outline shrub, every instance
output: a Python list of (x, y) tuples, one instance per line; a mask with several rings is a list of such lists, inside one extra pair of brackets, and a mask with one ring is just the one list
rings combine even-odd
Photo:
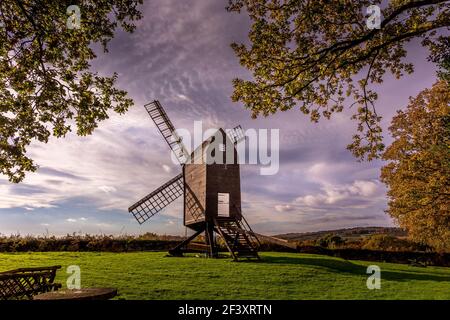
[(425, 245), (413, 242), (409, 240), (405, 239), (398, 238), (391, 236), (383, 234), (379, 234), (368, 237), (362, 241), (361, 246), (364, 249), (374, 250), (395, 251), (429, 251), (432, 249)]
[(327, 234), (327, 235), (321, 238), (317, 241), (317, 245), (327, 248), (334, 248), (342, 246), (345, 242), (345, 240), (340, 237), (341, 236), (331, 234)]

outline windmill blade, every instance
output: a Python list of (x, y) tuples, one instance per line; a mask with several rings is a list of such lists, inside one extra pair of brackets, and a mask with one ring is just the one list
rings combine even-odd
[(231, 141), (235, 144), (236, 144), (245, 139), (245, 135), (243, 130), (241, 126), (239, 125), (232, 129), (228, 129), (226, 132)]
[(189, 154), (183, 143), (181, 138), (176, 134), (175, 129), (172, 123), (168, 117), (166, 113), (159, 102), (160, 101), (154, 101), (144, 106), (145, 108), (171, 149), (175, 154), (180, 164), (185, 164), (189, 157)]
[(129, 208), (128, 211), (133, 214), (137, 221), (141, 224), (149, 219), (168, 205), (174, 201), (182, 195), (184, 191), (183, 188), (183, 176), (184, 175), (180, 174), (175, 177), (136, 203)]

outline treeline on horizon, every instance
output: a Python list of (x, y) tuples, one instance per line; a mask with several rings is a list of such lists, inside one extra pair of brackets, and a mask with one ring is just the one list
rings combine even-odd
[[(108, 235), (104, 234), (96, 235), (75, 233), (62, 236), (55, 236), (43, 235), (39, 236), (14, 234), (9, 236), (0, 234), (0, 252), (76, 251), (100, 251), (117, 252), (140, 251), (154, 251), (167, 250), (186, 238), (184, 236), (162, 235), (147, 232), (141, 235)], [(399, 237), (386, 233), (375, 233), (357, 237), (346, 237), (331, 231), (319, 236), (302, 240), (285, 238), (292, 243), (296, 243), (298, 248), (311, 247), (325, 248), (330, 250), (341, 249), (366, 250), (373, 250), (399, 252), (436, 252), (433, 248), (424, 244), (414, 242), (404, 237)], [(284, 251), (287, 249), (269, 242), (261, 241), (261, 251)], [(226, 249), (223, 243), (219, 237), (217, 242)], [(204, 241), (203, 236), (198, 236), (197, 241)]]
[[(407, 264), (420, 267), (433, 266), (450, 267), (450, 252), (435, 252), (432, 248), (412, 242), (404, 238), (398, 238), (385, 234), (374, 234), (358, 239), (345, 239), (335, 234), (330, 233), (316, 240), (296, 241), (290, 241), (297, 244), (298, 248), (294, 249), (262, 241), (259, 251), (265, 251), (292, 252), (325, 255), (351, 260), (376, 261)], [(167, 251), (177, 245), (184, 238), (179, 236), (159, 235), (152, 233), (147, 233), (139, 236), (125, 235), (116, 236), (110, 235), (103, 235), (75, 234), (58, 237), (54, 236), (42, 236), (0, 235), (0, 253), (41, 252), (109, 252), (124, 253), (154, 251)], [(218, 238), (221, 253), (227, 251), (223, 242)], [(201, 252), (196, 252), (196, 257), (202, 257)], [(201, 235), (198, 241), (204, 241)]]

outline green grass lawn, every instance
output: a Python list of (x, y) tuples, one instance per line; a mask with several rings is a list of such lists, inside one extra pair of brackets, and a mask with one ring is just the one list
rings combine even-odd
[[(65, 284), (67, 275), (65, 268), (70, 265), (79, 265), (81, 269), (81, 285), (85, 287), (117, 287), (119, 292), (118, 299), (450, 299), (450, 268), (431, 267), (421, 268), (398, 264), (356, 261), (350, 261), (326, 256), (288, 253), (262, 252), (262, 262), (234, 262), (229, 259), (206, 259), (193, 256), (180, 258), (167, 257), (165, 252), (114, 253), (70, 252), (44, 252), (42, 253), (0, 253), (0, 271), (23, 267), (57, 265), (64, 267), (58, 271), (57, 281)], [(368, 290), (366, 284), (367, 277), (366, 270), (371, 263), (381, 267), (381, 290)]]

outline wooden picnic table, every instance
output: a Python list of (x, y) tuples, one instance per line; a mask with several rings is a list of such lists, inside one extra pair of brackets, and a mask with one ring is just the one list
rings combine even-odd
[(45, 293), (39, 294), (33, 297), (33, 300), (107, 300), (112, 298), (117, 295), (117, 289), (111, 288), (83, 288), (79, 289), (70, 289), (54, 291)]

